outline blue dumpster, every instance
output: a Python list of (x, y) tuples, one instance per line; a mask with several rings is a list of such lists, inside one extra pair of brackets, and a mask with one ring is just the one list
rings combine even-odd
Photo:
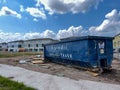
[(92, 36), (86, 36), (82, 37), (76, 37), (63, 39), (57, 42), (46, 44), (44, 46), (44, 55), (45, 59), (51, 60), (51, 61), (59, 63), (62, 63), (75, 65), (90, 68), (99, 68), (108, 69), (112, 66), (111, 65), (113, 58), (113, 45), (112, 43), (113, 37), (108, 37)]

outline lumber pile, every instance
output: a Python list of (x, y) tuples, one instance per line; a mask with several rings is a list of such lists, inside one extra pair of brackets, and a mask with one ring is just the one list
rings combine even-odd
[(45, 62), (44, 58), (33, 58), (33, 60), (31, 62), (34, 64), (43, 64)]

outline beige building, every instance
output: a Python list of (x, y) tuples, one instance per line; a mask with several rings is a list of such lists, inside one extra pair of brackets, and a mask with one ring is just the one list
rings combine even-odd
[(117, 51), (120, 50), (120, 33), (118, 34), (114, 37), (113, 44), (113, 48), (117, 50)]

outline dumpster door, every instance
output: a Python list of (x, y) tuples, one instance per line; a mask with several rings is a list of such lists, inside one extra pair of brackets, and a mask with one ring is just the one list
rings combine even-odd
[(107, 59), (106, 54), (107, 56), (106, 51), (106, 41), (105, 40), (102, 40), (98, 41), (98, 65), (100, 68), (104, 68), (107, 67)]

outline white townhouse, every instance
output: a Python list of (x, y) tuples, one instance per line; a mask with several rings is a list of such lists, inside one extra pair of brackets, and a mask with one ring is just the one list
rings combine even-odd
[(56, 41), (50, 38), (38, 38), (36, 39), (32, 39), (24, 41), (24, 48), (26, 52), (39, 52), (43, 51), (44, 47), (42, 46), (45, 44), (50, 43), (54, 41)]
[[(56, 41), (57, 40), (54, 40), (50, 38), (37, 38), (37, 39), (23, 40), (25, 41), (21, 40), (13, 41), (6, 43), (6, 47), (7, 47), (5, 50), (7, 50), (11, 52), (38, 52), (43, 51), (44, 48), (43, 45), (49, 43)], [(3, 49), (2, 43), (0, 43), (0, 51), (2, 51)], [(3, 47), (5, 48), (5, 46)]]
[(18, 41), (14, 41), (8, 42), (8, 51), (13, 52), (18, 52), (23, 51), (21, 50), (25, 48), (23, 47), (24, 45), (24, 41), (22, 40), (16, 40)]
[(0, 43), (0, 51), (7, 51), (8, 50), (7, 47), (7, 43), (3, 42), (4, 43)]

